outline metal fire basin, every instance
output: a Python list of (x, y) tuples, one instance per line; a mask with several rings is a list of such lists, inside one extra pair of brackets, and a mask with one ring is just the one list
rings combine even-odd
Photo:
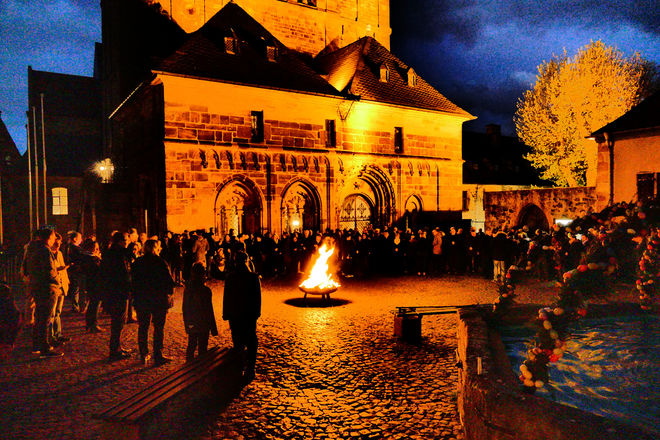
[(304, 299), (306, 300), (308, 294), (315, 295), (321, 295), (322, 299), (325, 300), (330, 301), (330, 294), (336, 291), (337, 287), (328, 288), (324, 289), (318, 288), (314, 288), (310, 289), (299, 286), (299, 288), (304, 294)]

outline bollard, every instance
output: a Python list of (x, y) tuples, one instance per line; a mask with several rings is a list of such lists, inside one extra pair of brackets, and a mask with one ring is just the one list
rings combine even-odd
[(394, 319), (394, 332), (395, 336), (409, 343), (415, 343), (421, 341), (421, 324), (422, 316), (415, 314), (397, 314)]

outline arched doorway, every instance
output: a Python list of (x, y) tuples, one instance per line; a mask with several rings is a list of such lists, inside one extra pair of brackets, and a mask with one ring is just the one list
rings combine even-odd
[(352, 194), (345, 199), (342, 205), (339, 223), (339, 227), (346, 230), (351, 229), (362, 232), (366, 228), (372, 223), (373, 204), (367, 197), (362, 194)]
[(538, 206), (534, 204), (529, 204), (523, 208), (520, 212), (518, 219), (518, 227), (527, 226), (530, 231), (534, 231), (538, 229), (545, 230), (549, 230), (549, 224), (546, 216), (542, 210)]
[(417, 225), (417, 218), (419, 213), (423, 211), (423, 207), (421, 199), (416, 195), (411, 195), (406, 201), (404, 207), (403, 221), (399, 221), (399, 225), (406, 230), (409, 228), (415, 229)]
[(242, 233), (256, 233), (261, 232), (261, 219), (262, 207), (261, 198), (257, 189), (253, 182), (242, 176), (236, 176), (221, 186), (216, 197), (214, 209), (215, 215), (215, 226), (220, 234), (224, 235), (229, 233), (232, 229), (236, 235)]
[(282, 232), (292, 232), (305, 230), (320, 231), (320, 215), (321, 211), (320, 200), (318, 193), (312, 185), (302, 180), (297, 180), (287, 185), (283, 192), (281, 208)]
[(371, 207), (371, 223), (377, 227), (382, 227), (391, 224), (396, 214), (395, 200), (393, 187), (388, 177), (378, 166), (368, 165), (363, 168), (358, 175), (359, 179), (367, 183), (374, 197)]

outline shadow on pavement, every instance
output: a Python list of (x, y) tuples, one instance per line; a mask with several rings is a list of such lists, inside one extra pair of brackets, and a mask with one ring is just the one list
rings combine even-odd
[(318, 297), (308, 297), (307, 299), (303, 298), (294, 298), (288, 299), (284, 301), (285, 304), (290, 305), (294, 307), (305, 308), (322, 308), (335, 307), (350, 304), (352, 301), (346, 299), (334, 298), (330, 298), (329, 300)]

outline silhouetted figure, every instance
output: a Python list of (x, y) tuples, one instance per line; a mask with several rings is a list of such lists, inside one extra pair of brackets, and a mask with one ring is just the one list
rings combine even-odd
[(142, 363), (146, 364), (150, 358), (148, 347), (148, 333), (149, 327), (153, 322), (153, 355), (155, 364), (160, 365), (170, 362), (170, 358), (163, 356), (164, 328), (168, 309), (173, 306), (173, 289), (175, 284), (173, 280), (167, 263), (159, 256), (161, 249), (159, 240), (148, 239), (144, 246), (144, 254), (134, 262), (131, 268), (132, 281), (133, 303), (137, 313), (138, 323), (138, 344)]
[(186, 284), (183, 296), (183, 303), (182, 310), (185, 329), (188, 336), (188, 343), (186, 353), (186, 357), (187, 361), (191, 361), (194, 357), (195, 351), (200, 355), (207, 352), (209, 333), (217, 337), (218, 333), (212, 301), (212, 292), (210, 288), (205, 285), (206, 273), (204, 266), (200, 263), (195, 263), (191, 269), (191, 278)]
[(100, 266), (99, 279), (104, 308), (111, 316), (111, 329), (109, 351), (109, 357), (111, 361), (123, 359), (130, 356), (130, 351), (122, 348), (120, 343), (121, 333), (125, 324), (131, 285), (130, 261), (126, 250), (129, 243), (129, 237), (127, 233), (116, 232), (112, 235), (110, 248), (104, 253)]
[(258, 275), (250, 271), (248, 264), (248, 257), (246, 253), (239, 251), (235, 257), (235, 268), (227, 277), (225, 282), (223, 302), (223, 320), (229, 320), (234, 348), (242, 354), (247, 349), (244, 377), (247, 382), (254, 378), (258, 342), (256, 332), (256, 324), (261, 312), (261, 287)]

